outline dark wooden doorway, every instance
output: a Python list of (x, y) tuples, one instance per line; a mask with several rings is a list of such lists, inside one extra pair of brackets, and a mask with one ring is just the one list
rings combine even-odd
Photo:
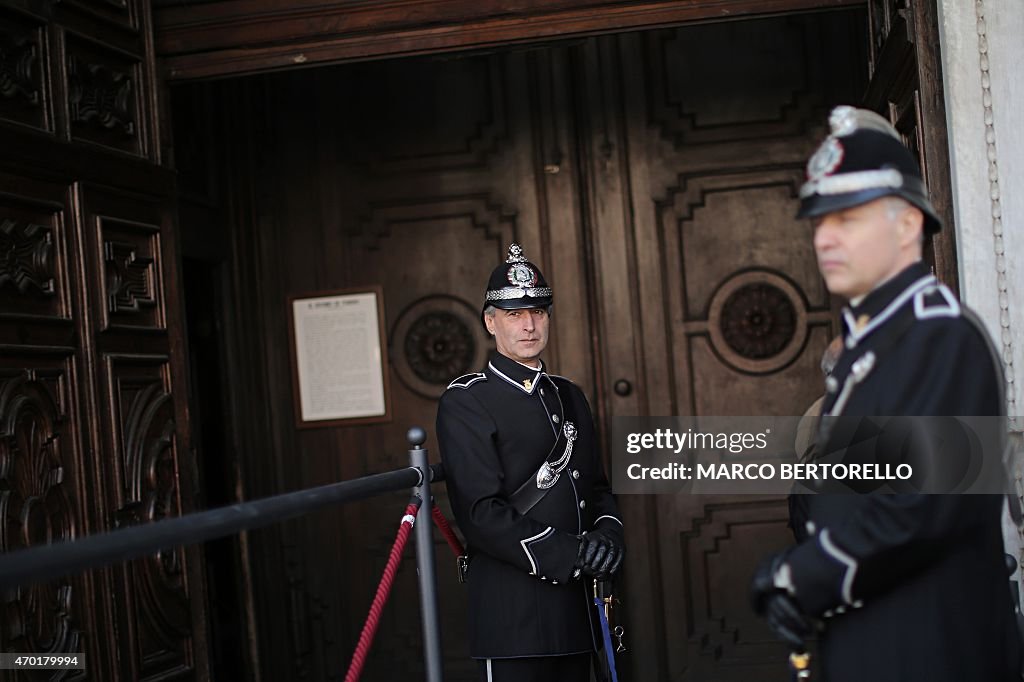
[[(407, 425), (432, 425), (437, 399), (450, 377), (478, 368), (489, 345), (476, 322), (481, 285), (511, 239), (522, 242), (558, 292), (554, 337), (547, 360), (556, 371), (574, 377), (590, 395), (605, 429), (615, 415), (800, 413), (817, 395), (816, 362), (831, 333), (830, 305), (816, 272), (804, 226), (792, 220), (804, 162), (820, 135), (829, 104), (855, 99), (863, 89), (864, 12), (841, 11), (625, 34), (514, 50), (361, 64), (178, 88), (174, 115), (202, 129), (208, 112), (217, 111), (221, 124), (209, 138), (223, 174), (233, 287), (228, 324), (236, 324), (229, 362), (247, 388), (233, 391), (244, 487), (250, 497), (403, 466)], [(745, 606), (746, 580), (758, 555), (785, 540), (784, 506), (777, 500), (668, 500), (624, 498), (633, 557), (624, 598), (633, 651), (623, 660), (631, 679), (732, 679), (780, 671), (781, 651)], [(253, 535), (255, 617), (264, 653), (270, 642), (290, 642), (290, 655), (264, 658), (264, 677), (273, 680), (299, 669), (314, 679), (339, 673), (349, 656), (405, 498), (398, 494)], [(374, 284), (383, 286), (394, 415), (393, 424), (299, 431), (292, 422), (285, 300), (291, 294)], [(714, 321), (722, 318), (723, 291), (762, 288), (798, 307), (798, 325), (773, 331), (785, 353), (761, 363), (715, 344)], [(369, 665), (367, 679), (421, 675), (412, 563), (405, 562)], [(465, 657), (462, 595), (443, 545), (438, 544), (448, 679), (472, 679), (473, 669)], [(625, 397), (610, 389), (621, 378), (634, 387)], [(206, 234), (200, 218), (184, 232)]]
[[(437, 397), (451, 376), (476, 369), (488, 345), (475, 319), (482, 283), (510, 240), (520, 240), (557, 290), (554, 337), (547, 361), (584, 386), (606, 431), (615, 416), (674, 414), (800, 414), (821, 390), (816, 362), (834, 330), (829, 299), (818, 277), (806, 227), (792, 219), (804, 162), (824, 133), (825, 114), (833, 103), (858, 102), (878, 79), (883, 47), (869, 18), (884, 10), (887, 35), (902, 21), (919, 22), (891, 3), (873, 7), (625, 33), (491, 51), (364, 63), (175, 87), (172, 100), (183, 152), (182, 184), (202, 184), (204, 210), (191, 212), (182, 229), (200, 252), (210, 240), (222, 240), (226, 265), (224, 319), (231, 451), (236, 453), (243, 497), (257, 497), (405, 465), (405, 429), (412, 424), (432, 425)], [(623, 660), (624, 678), (635, 680), (767, 680), (783, 675), (783, 651), (746, 607), (747, 580), (759, 555), (788, 542), (784, 503), (776, 498), (635, 498), (623, 498), (631, 549), (624, 598), (631, 651)], [(252, 592), (248, 606), (263, 679), (335, 679), (343, 674), (405, 500), (400, 493), (252, 534)], [(383, 286), (394, 417), (392, 424), (299, 431), (293, 421), (285, 302), (289, 295), (364, 285)], [(422, 676), (413, 563), (404, 563), (364, 679)], [(472, 680), (473, 669), (465, 657), (462, 595), (442, 542), (438, 542), (447, 680)], [(764, 302), (792, 310), (789, 322), (751, 332), (759, 338), (723, 340), (722, 325), (737, 327)], [(919, 45), (900, 51), (899, 103), (914, 91)], [(909, 123), (906, 104), (888, 110), (893, 86), (876, 100), (907, 131), (933, 129)], [(933, 184), (942, 185), (943, 163), (934, 163)], [(625, 396), (611, 389), (619, 381), (629, 382)]]

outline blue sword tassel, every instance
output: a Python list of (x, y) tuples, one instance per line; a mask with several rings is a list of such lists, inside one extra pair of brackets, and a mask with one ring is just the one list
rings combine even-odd
[(611, 682), (618, 682), (614, 656), (614, 651), (611, 641), (611, 635), (608, 621), (604, 609), (604, 603), (601, 598), (594, 596), (594, 604), (598, 611), (606, 657), (608, 662), (609, 670), (611, 677)]

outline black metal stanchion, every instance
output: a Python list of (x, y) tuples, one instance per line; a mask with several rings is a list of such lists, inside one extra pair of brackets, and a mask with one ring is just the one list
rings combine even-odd
[(430, 471), (427, 452), (422, 446), (426, 439), (425, 429), (414, 427), (408, 431), (407, 439), (411, 447), (409, 452), (411, 465), (419, 469), (422, 475), (421, 484), (414, 489), (422, 501), (415, 526), (418, 576), (421, 607), (426, 673), (426, 682), (442, 682), (441, 644), (436, 584), (436, 576), (431, 522), (432, 500), (430, 493)]

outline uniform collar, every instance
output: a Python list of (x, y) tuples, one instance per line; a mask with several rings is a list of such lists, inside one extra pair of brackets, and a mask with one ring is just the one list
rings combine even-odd
[(528, 394), (532, 394), (536, 388), (539, 380), (545, 374), (542, 360), (539, 368), (530, 368), (499, 353), (493, 353), (488, 364), (488, 369), (498, 377)]
[(846, 330), (846, 346), (852, 349), (862, 339), (891, 319), (898, 310), (918, 293), (935, 285), (937, 280), (923, 261), (918, 261), (866, 295), (856, 306), (844, 308), (843, 317)]

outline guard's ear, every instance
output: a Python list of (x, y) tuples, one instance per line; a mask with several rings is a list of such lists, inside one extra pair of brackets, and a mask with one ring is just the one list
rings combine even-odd
[(493, 337), (495, 333), (495, 328), (494, 315), (490, 315), (484, 314), (483, 319), (487, 330)]
[(909, 204), (897, 215), (897, 226), (900, 239), (900, 245), (905, 247), (914, 244), (921, 244), (924, 227), (924, 215), (922, 211), (915, 206)]

